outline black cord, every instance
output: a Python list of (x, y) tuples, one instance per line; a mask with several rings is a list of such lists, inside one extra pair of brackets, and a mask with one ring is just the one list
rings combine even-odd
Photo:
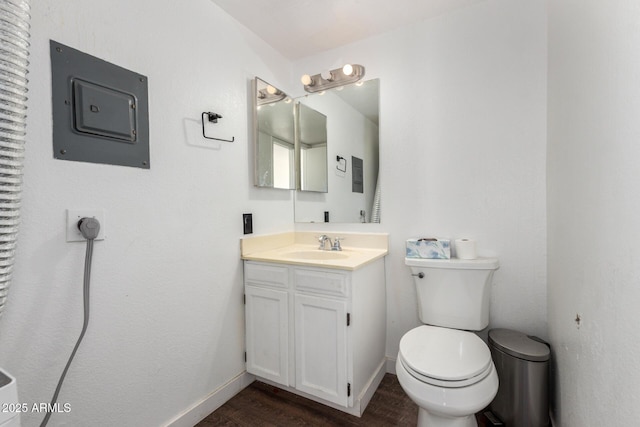
[[(63, 371), (56, 388), (49, 407), (52, 408), (55, 404), (57, 400), (65, 378), (74, 357), (82, 341), (88, 327), (90, 310), (90, 280), (92, 256), (94, 239), (88, 239), (87, 243), (85, 261), (83, 290), (84, 296), (84, 318), (82, 330), (73, 350)], [(46, 426), (53, 412), (47, 412), (40, 426), (41, 427)]]

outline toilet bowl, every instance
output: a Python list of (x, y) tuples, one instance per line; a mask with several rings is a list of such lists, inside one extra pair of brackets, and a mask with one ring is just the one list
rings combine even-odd
[(473, 333), (464, 331), (424, 325), (407, 332), (401, 340), (400, 349), (396, 363), (396, 373), (400, 384), (409, 397), (419, 406), (418, 427), (477, 427), (475, 413), (488, 406), (498, 392), (498, 379), (488, 346)]

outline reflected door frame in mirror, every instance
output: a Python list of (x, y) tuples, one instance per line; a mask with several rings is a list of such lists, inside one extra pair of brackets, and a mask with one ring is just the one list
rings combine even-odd
[(296, 101), (295, 108), (295, 151), (296, 187), (297, 191), (324, 193), (328, 192), (328, 170), (327, 147), (328, 143), (327, 134), (327, 116), (304, 104)]

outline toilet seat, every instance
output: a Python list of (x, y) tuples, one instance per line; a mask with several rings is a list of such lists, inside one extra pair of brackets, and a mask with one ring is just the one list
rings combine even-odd
[(399, 352), (399, 360), (410, 375), (420, 381), (440, 387), (451, 388), (465, 387), (477, 383), (486, 377), (491, 372), (492, 360), (489, 348), (478, 336), (470, 332), (426, 325), (422, 325), (408, 332), (401, 338)]

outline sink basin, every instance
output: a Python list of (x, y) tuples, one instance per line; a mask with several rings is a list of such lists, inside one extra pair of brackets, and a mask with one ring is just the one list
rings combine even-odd
[(331, 260), (344, 259), (348, 258), (348, 255), (338, 251), (307, 250), (302, 250), (300, 251), (296, 251), (290, 252), (283, 254), (284, 257), (296, 259), (313, 260)]

